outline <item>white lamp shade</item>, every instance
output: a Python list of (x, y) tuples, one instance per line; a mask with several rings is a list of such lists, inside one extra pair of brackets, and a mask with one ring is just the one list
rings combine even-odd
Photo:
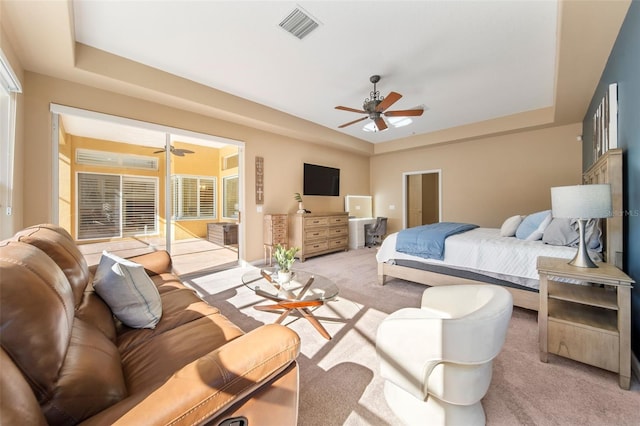
[(612, 217), (611, 189), (609, 184), (593, 184), (591, 185), (581, 185), (557, 187), (551, 188), (552, 216), (560, 218), (585, 219)]

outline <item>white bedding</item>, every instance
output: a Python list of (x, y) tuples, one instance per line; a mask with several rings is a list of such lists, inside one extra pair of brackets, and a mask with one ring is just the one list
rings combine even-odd
[(397, 252), (395, 252), (397, 233), (388, 235), (383, 242), (376, 256), (378, 262), (386, 262), (396, 259), (404, 259), (445, 266), (479, 273), (528, 287), (538, 289), (538, 282), (539, 278), (536, 266), (537, 256), (546, 256), (570, 259), (576, 255), (576, 248), (546, 244), (541, 241), (529, 241), (519, 240), (514, 237), (500, 237), (500, 229), (486, 228), (477, 228), (466, 232), (450, 236), (446, 239), (445, 246), (444, 260), (427, 259)]

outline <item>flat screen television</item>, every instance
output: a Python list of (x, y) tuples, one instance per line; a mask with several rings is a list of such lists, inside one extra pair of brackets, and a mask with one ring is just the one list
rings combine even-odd
[(312, 164), (304, 163), (304, 171), (303, 194), (308, 195), (335, 196), (339, 196), (340, 182), (340, 169)]

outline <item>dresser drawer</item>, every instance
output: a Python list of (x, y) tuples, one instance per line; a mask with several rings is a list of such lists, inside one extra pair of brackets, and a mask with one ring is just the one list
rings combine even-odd
[(328, 240), (324, 240), (322, 241), (317, 241), (319, 242), (305, 244), (304, 249), (305, 255), (307, 255), (327, 250), (329, 246), (329, 244)]
[(328, 243), (330, 249), (346, 249), (348, 244), (348, 236), (344, 236), (346, 237), (334, 238), (330, 239)]
[(317, 229), (312, 229), (305, 231), (305, 240), (310, 240), (322, 238), (326, 238), (328, 235), (328, 230), (325, 228), (321, 228)]
[(305, 218), (304, 221), (304, 225), (305, 229), (308, 228), (318, 226), (327, 226), (329, 223), (329, 218), (325, 217), (313, 217), (311, 218)]
[(328, 234), (329, 238), (337, 236), (348, 235), (348, 228), (346, 227), (332, 227), (334, 228), (329, 228)]
[(346, 216), (336, 216), (332, 217), (328, 217), (329, 225), (334, 226), (332, 225), (344, 224), (346, 227), (348, 224), (348, 217)]

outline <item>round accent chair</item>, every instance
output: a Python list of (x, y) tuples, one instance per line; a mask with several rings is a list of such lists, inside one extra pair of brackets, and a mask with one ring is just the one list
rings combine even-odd
[(452, 425), (485, 425), (485, 414), (480, 401), (486, 393), (490, 385), (492, 373), (492, 361), (499, 353), (504, 343), (513, 307), (513, 300), (509, 291), (497, 285), (454, 285), (450, 286), (431, 287), (424, 291), (420, 308), (403, 308), (389, 315), (377, 329), (376, 348), (380, 363), (381, 376), (385, 379), (384, 389), (385, 399), (395, 414), (407, 425), (431, 424)]

